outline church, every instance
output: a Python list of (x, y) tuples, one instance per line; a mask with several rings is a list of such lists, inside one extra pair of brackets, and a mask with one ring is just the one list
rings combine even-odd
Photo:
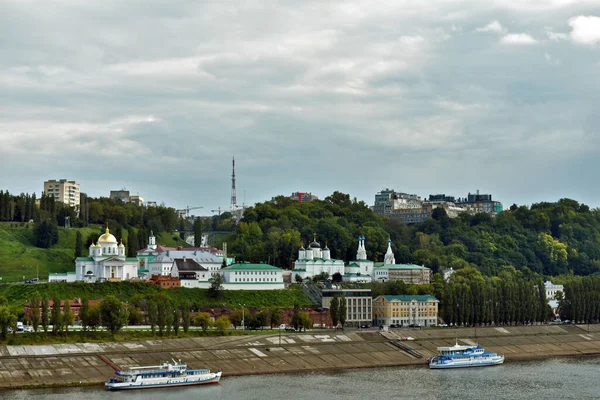
[(306, 249), (303, 247), (299, 250), (298, 259), (294, 265), (293, 276), (298, 275), (303, 279), (318, 275), (324, 272), (331, 276), (336, 273), (344, 274), (344, 261), (331, 258), (329, 249), (326, 244), (325, 249), (322, 249), (320, 244), (316, 241), (316, 234), (313, 241), (313, 242), (308, 245)]
[(97, 244), (92, 243), (89, 248), (89, 257), (78, 257), (75, 262), (75, 281), (82, 281), (91, 282), (114, 281), (129, 280), (138, 277), (139, 260), (135, 257), (126, 257), (125, 252), (125, 247), (122, 242), (118, 244), (117, 239), (112, 235), (107, 227), (105, 233), (99, 237)]
[(321, 249), (320, 245), (315, 239), (306, 250), (303, 246), (299, 251), (298, 260), (294, 263), (293, 278), (297, 275), (304, 279), (326, 272), (330, 277), (336, 273), (340, 273), (344, 282), (368, 282), (375, 281), (382, 282), (399, 280), (412, 284), (427, 284), (431, 282), (432, 272), (429, 268), (413, 264), (396, 264), (394, 255), (391, 246), (391, 240), (388, 240), (388, 248), (383, 262), (376, 263), (367, 259), (364, 236), (359, 236), (358, 241), (358, 247), (355, 261), (350, 261), (346, 266), (343, 260), (331, 259), (329, 248)]

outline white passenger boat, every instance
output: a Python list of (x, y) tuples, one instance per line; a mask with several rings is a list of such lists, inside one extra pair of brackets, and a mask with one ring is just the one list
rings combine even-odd
[(429, 367), (432, 369), (443, 369), (467, 367), (488, 366), (498, 365), (504, 363), (504, 356), (493, 352), (486, 352), (484, 348), (479, 345), (475, 346), (462, 346), (457, 344), (449, 347), (438, 347), (438, 355), (429, 361)]
[(164, 362), (157, 366), (151, 366), (131, 367), (125, 370), (116, 370), (116, 376), (110, 379), (105, 382), (105, 388), (109, 390), (117, 390), (138, 389), (196, 385), (209, 384), (218, 384), (222, 374), (222, 371), (212, 372), (208, 369), (187, 369), (186, 363), (177, 362), (173, 360), (173, 363)]

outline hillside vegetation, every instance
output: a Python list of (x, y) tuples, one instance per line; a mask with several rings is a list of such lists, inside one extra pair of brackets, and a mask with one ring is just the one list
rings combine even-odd
[(376, 216), (363, 201), (350, 200), (350, 195), (336, 192), (321, 201), (302, 203), (283, 197), (259, 204), (246, 210), (244, 218), (238, 226), (230, 250), (238, 259), (252, 261), (269, 261), (274, 265), (290, 269), (301, 245), (312, 242), (314, 232), (323, 247), (327, 243), (333, 258), (352, 260), (356, 257), (357, 236), (365, 236), (367, 253), (370, 260), (382, 261), (390, 238), (397, 263), (415, 263), (431, 268), (434, 272), (448, 268), (459, 269), (471, 266), (486, 275), (497, 275), (509, 265), (516, 269), (546, 275), (574, 274), (587, 275), (600, 271), (600, 211), (570, 199), (562, 199), (555, 203), (538, 203), (531, 206), (514, 206), (492, 218), (489, 214), (461, 215), (451, 220), (441, 208), (434, 211), (433, 217), (421, 224), (408, 227), (400, 221)]
[(142, 297), (147, 297), (161, 293), (176, 304), (190, 303), (193, 308), (212, 307), (220, 307), (237, 308), (241, 304), (247, 307), (266, 307), (271, 306), (290, 307), (297, 303), (302, 306), (308, 306), (312, 303), (297, 285), (293, 285), (291, 290), (251, 291), (224, 291), (221, 298), (215, 299), (210, 297), (207, 289), (189, 288), (178, 288), (162, 289), (144, 282), (117, 282), (89, 283), (78, 282), (74, 283), (18, 284), (0, 284), (0, 295), (9, 299), (10, 304), (16, 307), (22, 307), (29, 298), (36, 292), (43, 296), (51, 298), (55, 295), (62, 299), (86, 298), (90, 299), (102, 299), (110, 295), (115, 296), (123, 302), (132, 302)]
[[(87, 242), (89, 237), (98, 237), (102, 232), (100, 225), (89, 225), (84, 228), (58, 228), (58, 243), (50, 248), (39, 248), (35, 246), (35, 228), (33, 223), (0, 223), (0, 276), (3, 282), (20, 281), (25, 277), (26, 279), (35, 277), (38, 272), (40, 279), (46, 279), (49, 273), (74, 271), (75, 245), (77, 232), (81, 233), (84, 245), (83, 254), (88, 255)], [(175, 234), (170, 234), (165, 232), (157, 236), (157, 242), (167, 246), (176, 246), (187, 245)], [(127, 230), (123, 230), (123, 239), (127, 240)]]

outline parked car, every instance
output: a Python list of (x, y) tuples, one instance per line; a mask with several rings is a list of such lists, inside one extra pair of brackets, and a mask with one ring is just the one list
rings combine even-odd
[(365, 324), (360, 325), (360, 328), (367, 328), (365, 329), (371, 328), (371, 325), (367, 323)]
[(23, 331), (24, 332), (33, 332), (33, 327), (31, 326), (24, 326)]

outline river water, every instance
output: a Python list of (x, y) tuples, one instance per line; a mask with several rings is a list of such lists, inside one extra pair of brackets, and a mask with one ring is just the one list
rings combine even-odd
[(367, 369), (358, 369), (333, 373), (329, 372), (248, 376), (223, 378), (219, 385), (120, 392), (107, 392), (100, 388), (78, 388), (19, 390), (0, 392), (0, 399), (7, 400), (95, 400), (111, 399), (134, 400), (173, 400), (196, 399), (227, 400), (255, 400), (276, 399), (297, 400), (301, 399), (320, 400), (381, 399), (546, 399), (600, 399), (600, 386), (598, 382), (600, 370), (600, 357), (581, 357), (577, 358), (557, 358), (539, 361), (513, 362), (493, 367), (450, 370), (430, 370), (425, 367), (410, 367)]

